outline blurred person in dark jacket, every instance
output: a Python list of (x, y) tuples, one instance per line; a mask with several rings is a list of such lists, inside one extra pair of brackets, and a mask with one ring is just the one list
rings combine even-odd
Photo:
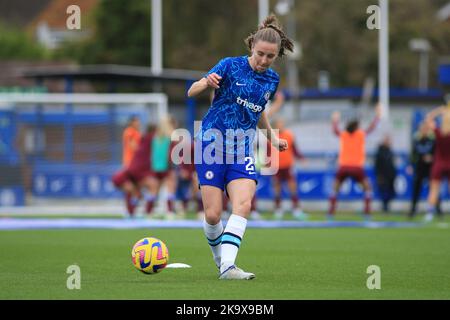
[(379, 146), (376, 153), (375, 166), (375, 171), (377, 187), (379, 192), (382, 203), (382, 208), (385, 213), (389, 211), (389, 207), (390, 201), (396, 196), (394, 184), (396, 176), (396, 170), (394, 162), (394, 155), (391, 148), (391, 140), (390, 136), (385, 136), (383, 140)]

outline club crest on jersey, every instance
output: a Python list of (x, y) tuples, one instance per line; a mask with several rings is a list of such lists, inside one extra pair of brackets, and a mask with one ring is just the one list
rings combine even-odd
[(208, 170), (205, 174), (205, 178), (209, 180), (213, 179), (214, 175), (214, 174), (213, 172), (209, 170), (209, 172)]
[(269, 100), (271, 95), (270, 91), (267, 91), (264, 96), (265, 100), (268, 101)]

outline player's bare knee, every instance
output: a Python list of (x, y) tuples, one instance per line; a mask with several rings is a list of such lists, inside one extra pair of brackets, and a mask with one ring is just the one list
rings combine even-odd
[(233, 203), (233, 212), (237, 212), (242, 214), (246, 214), (250, 213), (251, 209), (251, 200), (246, 199), (244, 200), (237, 201), (237, 203)]
[(221, 216), (221, 210), (213, 209), (206, 209), (205, 207), (204, 211), (205, 215), (205, 219), (207, 223), (211, 225), (215, 225), (218, 223), (219, 223)]

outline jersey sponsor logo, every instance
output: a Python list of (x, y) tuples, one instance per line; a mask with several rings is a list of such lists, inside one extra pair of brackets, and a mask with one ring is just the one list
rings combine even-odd
[(263, 107), (250, 102), (246, 99), (242, 99), (241, 97), (238, 97), (236, 101), (239, 105), (249, 108), (252, 111), (256, 113), (257, 112), (261, 112), (263, 109)]
[(271, 93), (270, 91), (267, 91), (264, 96), (265, 100), (268, 101), (270, 99)]
[(246, 83), (244, 83), (236, 82), (236, 85), (239, 86), (246, 86)]

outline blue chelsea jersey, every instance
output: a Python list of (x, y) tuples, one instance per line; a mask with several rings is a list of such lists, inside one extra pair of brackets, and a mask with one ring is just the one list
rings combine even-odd
[[(224, 152), (236, 154), (244, 151), (247, 156), (253, 153), (253, 141), (258, 121), (268, 101), (272, 99), (277, 89), (279, 82), (279, 76), (275, 71), (270, 68), (260, 74), (252, 69), (248, 60), (248, 56), (241, 56), (239, 57), (230, 57), (222, 59), (219, 63), (210, 70), (207, 75), (215, 73), (221, 76), (222, 78), (219, 84), (220, 88), (215, 90), (215, 95), (211, 106), (207, 113), (202, 120), (200, 134), (203, 134), (203, 140), (209, 140), (210, 134), (204, 134), (212, 128), (221, 132), (223, 139)], [(212, 140), (217, 140), (212, 133)]]

